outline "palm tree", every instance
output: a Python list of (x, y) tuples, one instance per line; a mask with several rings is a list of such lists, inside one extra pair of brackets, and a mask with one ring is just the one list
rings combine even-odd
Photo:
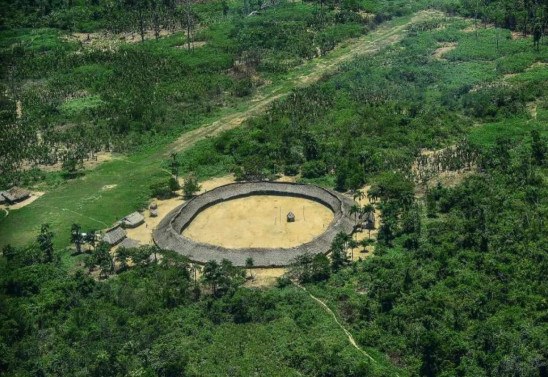
[(101, 242), (98, 246), (94, 251), (93, 255), (91, 257), (92, 263), (89, 265), (92, 267), (96, 265), (100, 267), (101, 271), (100, 276), (105, 279), (114, 269), (114, 264), (111, 256), (109, 250), (110, 246), (105, 242)]
[(96, 239), (96, 231), (94, 230), (90, 230), (86, 235), (85, 239), (83, 240), (86, 242), (90, 245), (91, 245), (93, 249), (95, 249)]
[[(375, 208), (371, 203), (364, 205), (361, 210), (362, 214), (365, 215), (366, 215), (366, 219), (367, 221), (369, 217), (368, 215), (369, 213), (373, 213), (375, 212)], [(370, 235), (372, 227), (370, 226), (367, 227), (368, 231), (368, 236), (369, 240), (371, 237)]]
[(170, 166), (171, 168), (171, 172), (176, 181), (178, 177), (179, 166), (179, 163), (177, 159), (177, 153), (175, 152), (173, 152), (170, 154), (171, 158)]
[(354, 247), (355, 249), (358, 245), (358, 242), (356, 240), (352, 239), (351, 238), (348, 242), (348, 244), (351, 249), (351, 261), (353, 261), (353, 255)]
[(368, 192), (367, 195), (370, 199), (370, 201), (376, 202), (381, 195), (381, 191), (378, 186), (373, 186), (375, 187), (371, 187)]
[(355, 221), (357, 225), (357, 214), (360, 213), (361, 208), (356, 204), (355, 204), (351, 206), (350, 211), (350, 215), (354, 215)]
[(210, 261), (206, 262), (203, 268), (203, 273), (202, 278), (205, 283), (210, 285), (212, 293), (215, 297), (219, 283), (222, 278), (222, 273), (221, 266), (214, 260)]
[(130, 257), (130, 253), (128, 249), (127, 249), (123, 247), (119, 248), (116, 254), (115, 258), (120, 264), (119, 271), (125, 271), (128, 267), (128, 261)]
[(79, 224), (73, 223), (71, 229), (71, 242), (75, 244), (77, 253), (80, 254), (81, 252), (81, 244), (83, 240), (82, 237), (81, 231), (81, 227)]
[(331, 252), (331, 264), (334, 271), (338, 270), (348, 262), (348, 257), (346, 253), (346, 249), (350, 240), (352, 239), (351, 236), (343, 232), (339, 232), (335, 237), (332, 242), (330, 250)]
[(361, 190), (356, 190), (356, 191), (353, 196), (353, 199), (359, 201), (360, 201), (366, 197), (366, 194)]
[(197, 286), (197, 273), (201, 271), (200, 266), (196, 264), (191, 264), (190, 267), (190, 269), (193, 275), (194, 281), (194, 285)]
[(373, 241), (369, 239), (365, 239), (365, 238), (359, 241), (359, 245), (362, 246), (363, 249), (362, 252), (366, 252), (367, 250), (366, 248), (373, 243)]
[(51, 232), (49, 224), (42, 224), (40, 233), (37, 239), (39, 246), (40, 250), (44, 253), (44, 260), (47, 262), (52, 262), (54, 258), (53, 237), (55, 235)]
[(365, 213), (363, 214), (370, 212), (372, 212), (376, 209), (375, 208), (372, 204), (367, 204), (362, 207), (362, 213)]

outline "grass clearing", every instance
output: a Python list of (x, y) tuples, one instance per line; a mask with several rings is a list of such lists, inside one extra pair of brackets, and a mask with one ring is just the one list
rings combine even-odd
[(529, 137), (531, 130), (537, 130), (543, 134), (548, 136), (548, 129), (545, 122), (544, 123), (526, 118), (517, 117), (512, 119), (506, 119), (503, 121), (485, 124), (478, 126), (471, 131), (469, 137), (469, 141), (473, 144), (483, 147), (490, 147), (494, 145), (498, 139), (502, 138), (514, 140), (521, 140)]
[(59, 109), (62, 115), (69, 117), (75, 116), (79, 115), (84, 112), (90, 110), (100, 107), (104, 103), (98, 95), (93, 95), (77, 98), (69, 99), (61, 105)]

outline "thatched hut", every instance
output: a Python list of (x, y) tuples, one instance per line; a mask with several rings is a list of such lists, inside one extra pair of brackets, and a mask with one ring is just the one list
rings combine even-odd
[(116, 226), (107, 230), (106, 231), (102, 239), (105, 242), (112, 246), (116, 245), (123, 241), (126, 237), (126, 233), (124, 229), (119, 225), (116, 225)]
[(141, 213), (137, 212), (133, 212), (122, 219), (122, 223), (125, 229), (126, 228), (134, 228), (144, 223), (144, 217)]
[(158, 215), (158, 206), (156, 202), (152, 202), (149, 207), (150, 218), (151, 217), (157, 217)]
[(3, 199), (3, 203), (4, 202), (8, 204), (14, 204), (18, 202), (22, 201), (30, 197), (30, 193), (29, 191), (22, 188), (16, 187), (12, 187), (12, 188), (6, 191), (4, 191), (0, 192), (0, 195)]
[(295, 216), (293, 212), (289, 212), (287, 215), (287, 222), (295, 222)]
[(120, 242), (119, 247), (122, 248), (122, 247), (127, 249), (134, 248), (138, 248), (140, 245), (139, 241), (129, 238), (125, 238)]

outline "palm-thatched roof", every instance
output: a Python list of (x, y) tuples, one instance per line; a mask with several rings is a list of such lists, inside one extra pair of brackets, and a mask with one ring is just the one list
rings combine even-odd
[(139, 241), (129, 238), (125, 238), (120, 242), (119, 247), (128, 248), (126, 249), (132, 248), (136, 248), (140, 246), (140, 245)]
[(119, 243), (126, 238), (126, 233), (124, 229), (120, 226), (118, 225), (114, 227), (107, 230), (104, 235), (102, 240), (113, 246)]
[(30, 192), (27, 190), (22, 188), (16, 187), (12, 187), (12, 188), (6, 191), (4, 191), (0, 192), (0, 196), (3, 197), (4, 201), (10, 203), (15, 203), (23, 200), (28, 198), (30, 196)]
[[(339, 193), (315, 186), (281, 182), (249, 182), (231, 184), (218, 187), (187, 201), (165, 216), (161, 222), (154, 228), (153, 235), (155, 244), (162, 249), (172, 250), (186, 256), (192, 261), (203, 263), (213, 260), (220, 262), (224, 259), (230, 260), (235, 266), (245, 266), (247, 258), (253, 258), (254, 266), (261, 267), (284, 266), (293, 262), (296, 257), (308, 253), (314, 254), (325, 253), (329, 250), (333, 240), (339, 232), (349, 233), (353, 230), (355, 221), (349, 215), (349, 210), (355, 202)], [(290, 248), (248, 248), (232, 249), (196, 242), (182, 235), (181, 231), (189, 225), (199, 212), (215, 203), (222, 201), (254, 195), (267, 195), (294, 196), (317, 201), (334, 212), (334, 219), (325, 227), (324, 232), (309, 242)]]
[(144, 221), (144, 217), (141, 213), (137, 212), (133, 212), (122, 219), (122, 224), (123, 222), (124, 227), (131, 228), (137, 227), (137, 226), (141, 225)]

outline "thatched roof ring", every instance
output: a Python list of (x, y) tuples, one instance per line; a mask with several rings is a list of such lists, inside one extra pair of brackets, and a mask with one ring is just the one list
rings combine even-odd
[[(193, 261), (200, 263), (204, 263), (210, 260), (216, 260), (229, 259), (234, 265), (245, 266), (246, 258), (253, 258), (255, 267), (284, 266), (290, 264), (296, 257), (305, 253), (310, 253), (314, 254), (327, 252), (333, 239), (340, 230), (349, 233), (353, 230), (353, 222), (349, 215), (353, 201), (335, 192), (317, 186), (280, 182), (249, 182), (247, 183), (236, 183), (222, 186), (205, 193), (190, 200), (173, 210), (163, 219), (153, 233), (153, 239), (158, 246), (163, 249), (173, 250), (188, 257)], [(254, 195), (274, 195), (299, 197), (315, 201), (331, 209), (334, 214), (334, 218), (324, 232), (311, 241), (292, 248), (253, 248), (233, 249), (197, 242), (182, 235), (182, 231), (192, 222), (197, 215), (205, 209), (224, 201), (252, 196)]]

